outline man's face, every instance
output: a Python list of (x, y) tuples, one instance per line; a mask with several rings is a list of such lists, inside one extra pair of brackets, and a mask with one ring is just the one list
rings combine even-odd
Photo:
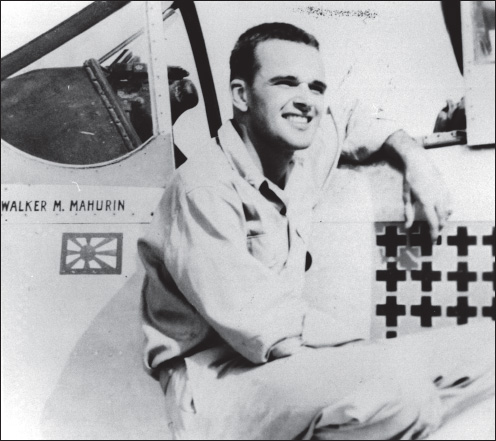
[(248, 117), (248, 123), (255, 138), (278, 149), (289, 151), (295, 151), (309, 147), (313, 140), (323, 112), (324, 104), (324, 93), (326, 88), (323, 64), (319, 51), (315, 48), (304, 44), (281, 40), (271, 40), (260, 43), (257, 47), (255, 53), (259, 68), (255, 75), (252, 86), (247, 88)]

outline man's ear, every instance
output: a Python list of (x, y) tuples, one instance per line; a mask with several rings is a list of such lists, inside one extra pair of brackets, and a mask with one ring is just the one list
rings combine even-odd
[(247, 89), (247, 84), (244, 80), (240, 79), (233, 79), (230, 84), (233, 106), (237, 109), (242, 112), (246, 112), (248, 109), (247, 94), (248, 96)]

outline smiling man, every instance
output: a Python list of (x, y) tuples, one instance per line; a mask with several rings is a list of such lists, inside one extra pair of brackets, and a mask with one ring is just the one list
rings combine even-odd
[(406, 202), (412, 193), (422, 202), (434, 239), (450, 213), (447, 195), (436, 170), (427, 162), (423, 151), (409, 136), (375, 114), (366, 113), (356, 101), (350, 106), (327, 105), (325, 76), (317, 39), (300, 29), (285, 23), (268, 23), (250, 29), (240, 37), (231, 55), (231, 84), (234, 118), (223, 125), (216, 138), (178, 170), (164, 195), (149, 233), (139, 243), (139, 251), (147, 272), (143, 286), (142, 309), (144, 331), (146, 335), (145, 364), (164, 389), (170, 426), (176, 439), (418, 439), (426, 436), (467, 405), (494, 394), (494, 326), (485, 324), (438, 331), (386, 341), (364, 342), (351, 324), (344, 326), (331, 315), (310, 307), (303, 295), (305, 272), (313, 262), (307, 249), (312, 212), (328, 183), (328, 177), (342, 149), (358, 159), (380, 148), (403, 159), (407, 184)]

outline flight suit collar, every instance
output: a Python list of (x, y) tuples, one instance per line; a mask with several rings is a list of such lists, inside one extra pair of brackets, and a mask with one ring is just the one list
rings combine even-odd
[[(218, 143), (226, 156), (232, 168), (238, 172), (243, 179), (260, 192), (266, 198), (275, 203), (282, 214), (285, 214), (289, 203), (288, 192), (283, 190), (268, 179), (263, 174), (251, 158), (243, 141), (234, 127), (231, 120), (221, 126), (218, 132)], [(290, 166), (292, 166), (286, 187), (286, 190), (294, 186), (294, 178), (296, 174), (294, 169), (301, 165), (302, 159), (297, 157)]]

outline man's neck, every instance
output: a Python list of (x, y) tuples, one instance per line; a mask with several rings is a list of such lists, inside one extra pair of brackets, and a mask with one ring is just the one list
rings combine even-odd
[(266, 178), (283, 189), (285, 186), (288, 174), (292, 167), (292, 163), (294, 152), (281, 152), (274, 148), (274, 146), (266, 145), (255, 136), (251, 134), (245, 125), (233, 120), (233, 124), (244, 143), (250, 156), (256, 165)]

